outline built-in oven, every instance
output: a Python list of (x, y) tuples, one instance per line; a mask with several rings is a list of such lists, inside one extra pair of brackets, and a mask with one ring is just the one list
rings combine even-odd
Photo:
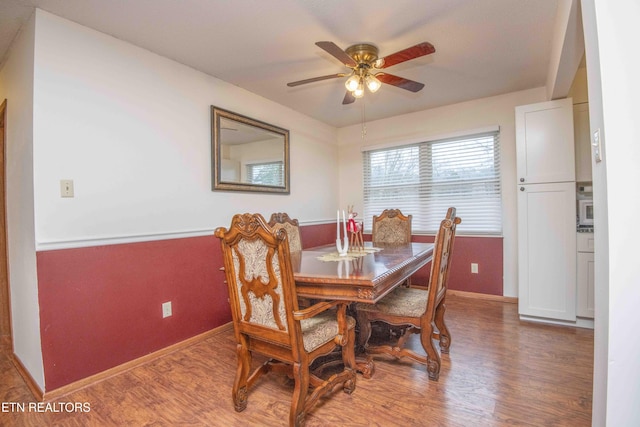
[(594, 222), (593, 209), (593, 199), (584, 199), (582, 200), (578, 200), (578, 225), (581, 227), (593, 227)]

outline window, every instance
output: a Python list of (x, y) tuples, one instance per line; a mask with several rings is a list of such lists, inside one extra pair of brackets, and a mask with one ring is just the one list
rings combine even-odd
[(252, 184), (256, 184), (278, 186), (283, 186), (284, 169), (284, 165), (282, 161), (274, 161), (276, 162), (261, 163), (247, 164), (246, 167), (248, 182)]
[(458, 228), (459, 233), (470, 235), (502, 235), (499, 132), (491, 132), (474, 135), (374, 150), (363, 152), (364, 182), (364, 209), (365, 229), (371, 230), (372, 216), (380, 214), (385, 208), (398, 208), (406, 215), (412, 214), (412, 232), (434, 234), (449, 207), (456, 207), (458, 216), (463, 219)]

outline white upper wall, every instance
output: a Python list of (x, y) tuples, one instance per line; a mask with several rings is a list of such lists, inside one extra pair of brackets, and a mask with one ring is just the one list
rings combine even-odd
[(585, 103), (589, 102), (588, 86), (587, 71), (586, 67), (580, 67), (577, 71), (569, 92), (567, 96), (573, 99), (573, 104)]
[[(38, 249), (51, 249), (173, 236), (209, 234), (218, 226), (228, 226), (233, 214), (257, 211), (268, 217), (272, 212), (285, 211), (303, 223), (332, 219), (337, 205), (337, 177), (334, 172), (338, 154), (335, 129), (232, 85), (112, 37), (38, 10), (35, 59), (34, 154), (35, 228)], [(290, 130), (291, 195), (284, 195), (211, 191), (211, 104)], [(75, 198), (60, 198), (60, 179), (73, 179)]]
[(546, 84), (547, 96), (548, 100), (567, 97), (569, 91), (577, 70), (584, 54), (584, 42), (580, 4), (580, 0), (559, 0), (554, 31), (554, 36), (552, 40), (551, 53)]
[(372, 122), (366, 124), (366, 136), (363, 141), (361, 125), (342, 128), (338, 130), (338, 139), (340, 146), (340, 206), (355, 205), (355, 211), (363, 212), (362, 153), (363, 147), (431, 139), (467, 131), (471, 131), (497, 125), (500, 129), (503, 214), (504, 296), (517, 297), (517, 213), (516, 204), (517, 196), (515, 134), (515, 106), (545, 101), (545, 88), (539, 88), (480, 99)]

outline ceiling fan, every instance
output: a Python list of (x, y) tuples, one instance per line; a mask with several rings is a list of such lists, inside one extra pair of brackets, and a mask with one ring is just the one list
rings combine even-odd
[(318, 81), (349, 76), (345, 83), (347, 91), (342, 103), (347, 104), (353, 103), (355, 99), (363, 97), (365, 85), (372, 92), (376, 92), (380, 87), (382, 83), (389, 84), (413, 92), (419, 92), (425, 84), (383, 72), (375, 72), (415, 58), (435, 53), (435, 49), (433, 45), (427, 42), (423, 42), (382, 58), (378, 58), (378, 48), (370, 44), (356, 44), (343, 50), (334, 43), (329, 41), (320, 41), (315, 44), (339, 60), (353, 71), (346, 73), (340, 73), (316, 77), (288, 83), (287, 86), (292, 87)]

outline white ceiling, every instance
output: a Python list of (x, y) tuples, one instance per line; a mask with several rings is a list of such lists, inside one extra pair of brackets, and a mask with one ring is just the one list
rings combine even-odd
[[(19, 29), (36, 7), (126, 41), (226, 81), (336, 127), (356, 124), (362, 120), (363, 106), (368, 121), (483, 97), (546, 85), (559, 0), (205, 0), (0, 0), (0, 57), (3, 61)], [(377, 45), (382, 57), (424, 41), (433, 43), (436, 53), (387, 68), (386, 72), (425, 83), (423, 91), (413, 93), (386, 84), (375, 94), (366, 93), (364, 98), (349, 105), (342, 105), (345, 78), (322, 81), (292, 88), (286, 86), (287, 82), (347, 71), (346, 67), (314, 44), (318, 41), (332, 41), (344, 49), (353, 44), (367, 42)]]

